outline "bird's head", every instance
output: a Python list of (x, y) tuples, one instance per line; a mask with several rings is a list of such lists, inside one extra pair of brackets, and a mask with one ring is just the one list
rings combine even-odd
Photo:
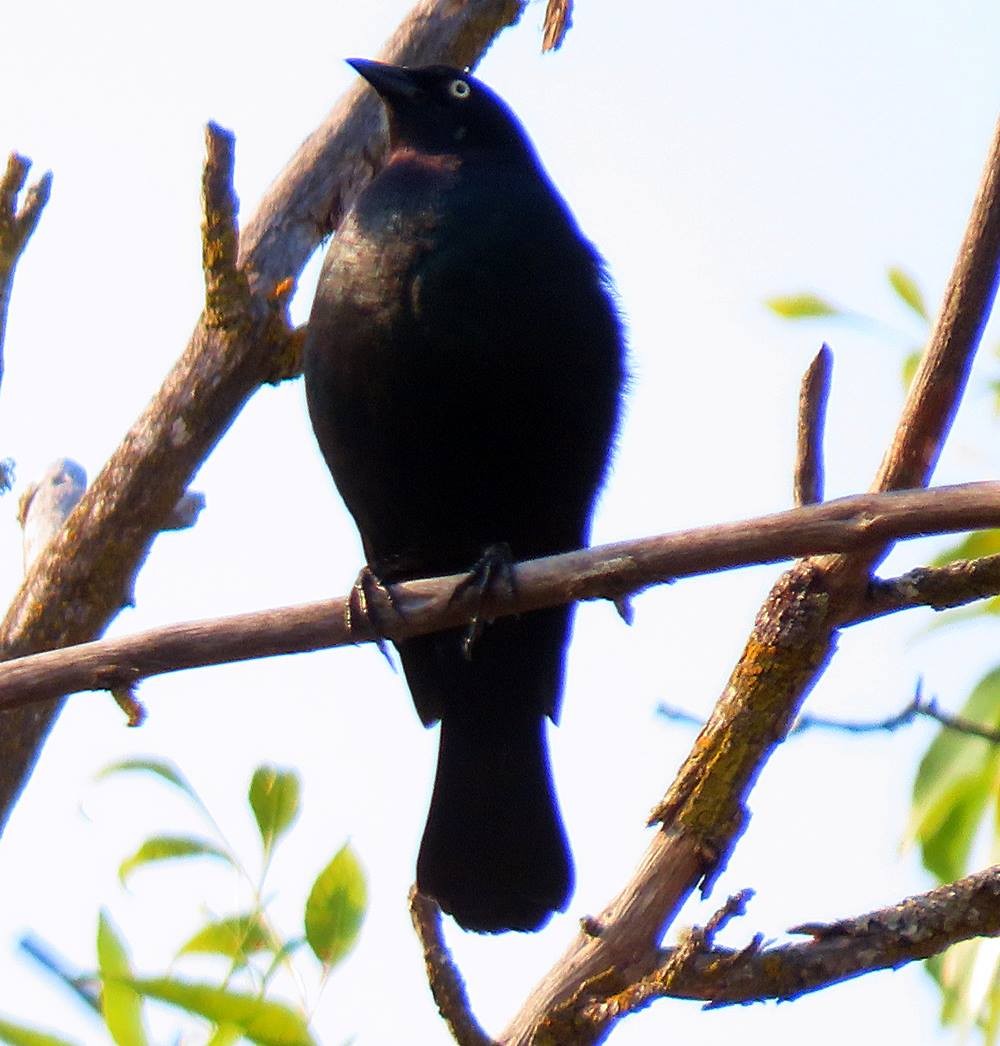
[(427, 153), (451, 153), (473, 151), (498, 151), (514, 157), (532, 150), (527, 138), (517, 119), (502, 100), (485, 85), (466, 72), (452, 67), (439, 65), (416, 68), (406, 68), (364, 59), (348, 59), (349, 63), (378, 93), (386, 109), (391, 148), (410, 148)]

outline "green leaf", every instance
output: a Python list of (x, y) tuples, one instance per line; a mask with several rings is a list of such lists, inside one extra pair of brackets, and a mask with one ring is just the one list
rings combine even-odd
[(996, 942), (984, 939), (962, 941), (927, 961), (926, 967), (937, 982), (941, 992), (941, 1022), (945, 1025), (958, 1026), (967, 1031), (976, 1023), (985, 1032), (983, 1042), (994, 1043), (1000, 1026), (1000, 958), (997, 954)]
[(102, 991), (101, 1000), (103, 1017), (114, 1042), (122, 1046), (141, 1046), (149, 1041), (143, 1023), (141, 997), (122, 980), (133, 976), (128, 955), (123, 941), (115, 929), (106, 911), (102, 910), (99, 917), (97, 940), (98, 967), (102, 981)]
[(262, 1046), (314, 1046), (314, 1040), (310, 1034), (304, 1017), (283, 1004), (208, 984), (199, 984), (168, 978), (152, 978), (129, 980), (129, 986), (144, 996), (177, 1006), (191, 1014), (203, 1017), (220, 1025), (236, 1027), (243, 1036)]
[(844, 315), (841, 310), (824, 299), (812, 294), (803, 293), (798, 295), (776, 296), (765, 300), (765, 305), (773, 312), (780, 317), (792, 320), (811, 319), (823, 317), (838, 317)]
[(984, 1041), (991, 1046), (1000, 1040), (1000, 960), (998, 960), (995, 967), (989, 989), (980, 1010), (979, 1021), (984, 1033)]
[(929, 322), (929, 318), (921, 291), (913, 278), (899, 267), (893, 267), (888, 270), (888, 277), (890, 284), (900, 299), (916, 313), (924, 321)]
[(207, 856), (220, 859), (232, 865), (231, 857), (220, 848), (206, 841), (189, 837), (157, 836), (148, 839), (131, 855), (124, 860), (119, 867), (119, 878), (123, 884), (135, 869), (151, 863), (182, 858)]
[(973, 533), (967, 536), (957, 543), (936, 556), (932, 562), (932, 566), (944, 566), (956, 561), (979, 558), (1000, 553), (1000, 529), (991, 529)]
[(243, 960), (251, 954), (272, 949), (271, 941), (258, 911), (243, 915), (231, 916), (206, 925), (192, 936), (179, 950), (178, 954), (218, 954), (233, 960)]
[(943, 1025), (968, 1024), (971, 1016), (968, 1006), (968, 987), (974, 966), (979, 941), (974, 940), (960, 942), (941, 954), (931, 957), (926, 964), (927, 969), (938, 983), (942, 997), (940, 1018)]
[(909, 353), (904, 359), (901, 374), (904, 390), (909, 388), (912, 383), (924, 351), (923, 348), (918, 348)]
[(332, 966), (343, 958), (355, 943), (365, 914), (367, 894), (364, 874), (352, 850), (346, 843), (316, 879), (306, 903), (305, 914), (305, 928), (307, 941), (315, 954), (325, 965)]
[(154, 775), (181, 791), (197, 805), (199, 809), (204, 810), (204, 805), (192, 786), (174, 764), (166, 761), (138, 759), (128, 759), (106, 766), (95, 775), (95, 780), (102, 780), (113, 775), (126, 772), (141, 772)]
[(228, 1046), (239, 1041), (242, 1036), (241, 1030), (236, 1026), (229, 1024), (217, 1026), (212, 1036), (205, 1045), (208, 1046)]
[[(910, 822), (907, 837), (920, 841), (924, 865), (943, 882), (952, 881), (963, 874), (976, 831), (988, 804), (995, 800), (1000, 782), (1000, 746), (992, 745), (984, 739), (942, 728), (922, 759), (914, 785)], [(962, 717), (994, 729), (1000, 722), (1000, 669), (995, 669), (982, 679), (973, 691), (961, 713)]]
[(263, 764), (254, 771), (249, 790), (249, 801), (256, 819), (264, 846), (265, 854), (269, 853), (277, 840), (290, 826), (298, 814), (300, 786), (298, 775), (293, 771), (284, 771)]
[(62, 1038), (55, 1035), (12, 1022), (0, 1017), (0, 1042), (14, 1046), (78, 1046), (74, 1042)]

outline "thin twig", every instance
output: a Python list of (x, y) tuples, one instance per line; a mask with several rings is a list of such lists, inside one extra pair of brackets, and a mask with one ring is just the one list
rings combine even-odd
[(556, 50), (561, 46), (572, 24), (573, 0), (548, 0), (544, 19), (542, 49), (544, 53)]
[(832, 375), (832, 353), (828, 345), (824, 343), (805, 373), (800, 390), (797, 431), (797, 450), (794, 477), (794, 503), (798, 506), (821, 503), (824, 495), (824, 475), (823, 448), (826, 414)]
[(896, 578), (888, 579), (874, 579), (870, 582), (864, 602), (858, 606), (856, 617), (844, 624), (862, 623), (904, 609), (919, 607), (928, 607), (939, 611), (965, 605), (972, 599), (991, 598), (1000, 592), (1000, 553), (972, 560), (959, 560), (940, 567), (918, 567)]
[[(848, 733), (861, 734), (880, 732), (891, 732), (911, 724), (919, 717), (928, 718), (955, 732), (981, 738), (991, 743), (1000, 744), (1000, 728), (993, 728), (947, 712), (940, 708), (935, 698), (924, 699), (919, 683), (915, 696), (907, 705), (897, 712), (877, 720), (842, 720), (802, 713), (788, 733), (788, 738), (816, 728)], [(702, 719), (689, 711), (661, 702), (657, 707), (657, 714), (663, 718), (701, 728), (705, 723)]]
[(428, 981), (435, 1001), (458, 1046), (495, 1046), (494, 1041), (483, 1030), (472, 1012), (463, 978), (452, 958), (443, 937), (441, 911), (435, 902), (418, 891), (415, 885), (409, 893), (410, 912), (415, 931), (422, 945)]
[[(744, 521), (587, 549), (518, 564), (512, 589), (497, 588), (491, 595), (489, 617), (498, 617), (584, 599), (614, 599), (658, 583), (699, 574), (837, 548), (864, 547), (875, 540), (1000, 523), (1000, 482), (882, 495), (867, 494)], [(348, 627), (343, 609), (351, 596), (336, 600), (171, 625), (139, 634), (53, 650), (0, 663), (0, 708), (10, 709), (80, 691), (133, 686), (142, 679), (172, 671), (346, 645), (380, 638), (362, 621)], [(454, 598), (466, 575), (393, 584), (389, 606), (384, 592), (373, 587), (370, 597), (374, 610), (368, 619), (383, 622), (385, 638), (396, 640), (466, 624), (478, 606), (478, 596), (471, 591)]]
[(940, 709), (936, 698), (923, 698), (922, 685), (918, 682), (914, 697), (903, 709), (882, 719), (873, 721), (839, 720), (805, 714), (799, 717), (792, 733), (815, 728), (821, 728), (850, 733), (890, 732), (912, 723), (919, 717), (927, 718), (954, 732), (980, 738), (993, 744), (1000, 744), (1000, 728), (990, 727)]
[(15, 269), (49, 199), (52, 181), (51, 172), (46, 172), (25, 194), (18, 207), (18, 197), (26, 183), (31, 164), (28, 158), (13, 153), (9, 156), (6, 170), (0, 178), (0, 382), (4, 371), (4, 348), (6, 324)]

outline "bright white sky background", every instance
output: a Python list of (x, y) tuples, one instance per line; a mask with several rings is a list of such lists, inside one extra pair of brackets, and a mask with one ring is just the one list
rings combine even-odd
[[(920, 333), (884, 283), (887, 264), (907, 266), (935, 308), (964, 225), (1000, 98), (1000, 6), (992, 0), (774, 0), (708, 3), (582, 3), (563, 51), (539, 57), (540, 2), (501, 39), (479, 69), (525, 122), (550, 173), (609, 262), (628, 321), (634, 382), (616, 463), (596, 520), (594, 541), (639, 536), (781, 509), (789, 506), (798, 379), (824, 336), (836, 351), (827, 458), (830, 497), (867, 488), (901, 403), (900, 360)], [(18, 5), (2, 3), (0, 152), (16, 148), (55, 173), (53, 198), (15, 280), (0, 411), (0, 453), (16, 457), (20, 487), (64, 454), (96, 473), (182, 349), (200, 308), (199, 188), (203, 123), (212, 118), (237, 133), (237, 185), (246, 217), (286, 158), (355, 77), (342, 58), (374, 55), (408, 5), (404, 0), (130, 3), (102, 0)], [(73, 697), (0, 844), (0, 1013), (37, 1021), (91, 1044), (105, 1040), (76, 1004), (15, 952), (17, 936), (31, 929), (81, 967), (93, 966), (97, 907), (107, 904), (144, 972), (157, 973), (200, 920), (203, 900), (217, 913), (236, 903), (226, 873), (200, 861), (183, 872), (139, 871), (124, 894), (114, 878), (118, 861), (147, 833), (200, 827), (169, 791), (135, 777), (95, 785), (98, 768), (128, 755), (172, 758), (192, 780), (236, 844), (252, 857), (256, 836), (242, 795), (253, 767), (264, 760), (301, 769), (304, 815), (274, 864), (278, 914), (291, 934), (306, 885), (348, 837), (370, 874), (371, 911), (356, 952), (334, 973), (317, 1009), (316, 1032), (323, 1043), (449, 1042), (428, 993), (405, 905), (432, 775), (436, 736), (421, 729), (403, 685), (371, 647), (160, 677), (141, 688), (149, 724), (130, 732), (108, 697)], [(643, 820), (685, 754), (693, 732), (655, 717), (661, 699), (705, 713), (719, 693), (775, 568), (663, 586), (637, 599), (632, 630), (603, 603), (580, 608), (561, 728), (553, 737), (556, 778), (579, 870), (572, 910), (537, 936), (450, 936), (481, 1020), (497, 1033), (539, 976), (564, 949), (579, 916), (599, 910), (627, 877), (649, 838)], [(359, 544), (312, 441), (300, 381), (258, 393), (196, 479), (208, 502), (196, 529), (159, 538), (137, 585), (137, 607), (114, 622), (113, 633), (343, 594), (362, 563)], [(898, 735), (853, 739), (813, 732), (777, 753), (752, 796), (753, 820), (712, 900), (686, 909), (681, 922), (703, 921), (728, 892), (752, 886), (759, 894), (727, 940), (867, 910), (929, 886), (913, 854), (898, 854), (916, 760), (933, 733), (924, 725)], [(792, 1004), (702, 1014), (695, 1004), (661, 1004), (621, 1025), (614, 1042), (797, 1043), (937, 1043), (935, 995), (923, 971), (875, 975)], [(919, 674), (946, 707), (956, 707), (1000, 649), (993, 629), (923, 634), (931, 615), (913, 614), (850, 632), (808, 707), (833, 716), (879, 717), (906, 704)], [(988, 389), (1000, 365), (985, 353), (937, 478), (951, 482), (996, 476)], [(768, 294), (813, 289), (908, 332), (895, 340), (833, 324), (781, 324), (760, 305)], [(0, 503), (0, 592), (14, 592), (21, 568), (14, 496)], [(897, 551), (890, 564), (901, 571), (931, 555), (932, 543)], [(294, 314), (307, 316), (316, 264), (302, 281)]]

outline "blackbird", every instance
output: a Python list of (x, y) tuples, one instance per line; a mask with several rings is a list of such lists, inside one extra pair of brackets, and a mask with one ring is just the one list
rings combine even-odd
[[(442, 65), (408, 69), (355, 58), (349, 62), (380, 95), (388, 120), (389, 146), (385, 164), (346, 214), (325, 256), (304, 350), (307, 402), (320, 449), (361, 536), (369, 568), (382, 583), (468, 571), (483, 560), (536, 558), (586, 545), (594, 499), (605, 474), (619, 415), (624, 365), (622, 328), (602, 262), (546, 175), (521, 125), (501, 99), (469, 73)], [(545, 718), (557, 719), (573, 608), (559, 607), (497, 620), (471, 643), (461, 629), (399, 642), (398, 656), (423, 724), (441, 723), (436, 778), (417, 866), (417, 885), (466, 929), (482, 932), (537, 929), (569, 902), (573, 865), (552, 785)]]

